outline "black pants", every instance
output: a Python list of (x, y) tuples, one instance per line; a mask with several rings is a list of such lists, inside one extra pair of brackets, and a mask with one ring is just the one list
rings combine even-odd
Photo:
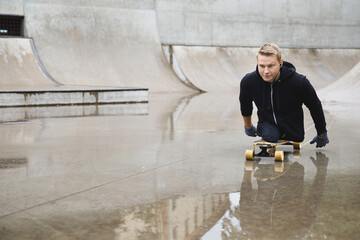
[(266, 122), (259, 122), (257, 127), (257, 131), (258, 135), (262, 137), (263, 140), (270, 142), (276, 142), (279, 140), (284, 138), (285, 137), (284, 134), (282, 134), (280, 130), (276, 125)]

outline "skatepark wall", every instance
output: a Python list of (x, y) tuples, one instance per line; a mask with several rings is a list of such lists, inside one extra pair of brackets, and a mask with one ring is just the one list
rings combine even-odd
[(0, 0), (0, 14), (26, 15), (26, 9), (25, 5), (46, 3), (50, 7), (59, 4), (70, 7), (113, 8), (120, 8), (130, 10), (138, 9), (155, 11), (159, 37), (162, 44), (177, 45), (224, 46), (256, 47), (266, 42), (275, 42), (282, 47), (297, 48), (360, 48), (360, 2), (356, 0), (341, 1), (337, 0), (317, 0), (313, 1), (295, 0), (290, 1), (282, 0), (267, 1), (263, 0), (229, 0), (225, 1), (211, 0), (198, 1), (168, 0), (109, 0), (105, 1), (91, 0), (87, 1), (77, 0), (72, 1), (68, 0)]
[(195, 1), (171, 0), (156, 0), (156, 7), (160, 37), (162, 43), (177, 45), (243, 46), (258, 46), (268, 42), (275, 42), (282, 47), (297, 48), (360, 48), (360, 2), (356, 0), (343, 1), (333, 0), (317, 0), (313, 1), (295, 0), (290, 1), (282, 0), (233, 0), (221, 1), (217, 0)]
[[(245, 73), (253, 70), (256, 64), (254, 60), (254, 48), (266, 42), (276, 42), (295, 61), (299, 71), (308, 76), (314, 76), (314, 86), (320, 88), (336, 80), (356, 65), (360, 58), (358, 50), (360, 46), (360, 2), (356, 0), (339, 1), (335, 0), (328, 1), (322, 0), (310, 1), (296, 0), (290, 1), (280, 0), (269, 1), (261, 0), (229, 0), (225, 1), (207, 0), (203, 1), (163, 0), (109, 0), (105, 1), (91, 0), (87, 1), (79, 0), (0, 0), (0, 14), (24, 16), (25, 36), (33, 39), (36, 52), (51, 78), (62, 84), (69, 85), (95, 86), (145, 87), (152, 91), (163, 92), (203, 90), (201, 91), (238, 90), (239, 81)], [(172, 58), (176, 59), (184, 78), (177, 77), (166, 59), (162, 46), (173, 46)], [(339, 64), (332, 62), (333, 58), (340, 58), (345, 60), (350, 56), (349, 64), (339, 70)], [(324, 55), (321, 50), (332, 52)]]

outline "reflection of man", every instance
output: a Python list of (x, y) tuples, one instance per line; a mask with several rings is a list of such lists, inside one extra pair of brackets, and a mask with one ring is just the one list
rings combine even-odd
[[(252, 189), (251, 178), (251, 171), (245, 171), (241, 188), (240, 203), (240, 223), (242, 230), (250, 236), (261, 239), (292, 239), (296, 236), (304, 236), (308, 231), (316, 216), (316, 211), (321, 199), (324, 187), (328, 161), (328, 159), (323, 153), (316, 153), (316, 159), (311, 158), (317, 169), (315, 180), (310, 190), (306, 196), (304, 194), (304, 168), (300, 163), (296, 162), (290, 165), (283, 175), (274, 179), (266, 180), (261, 179), (261, 176), (266, 176), (269, 174), (254, 173), (257, 177), (258, 188), (257, 192)], [(263, 167), (267, 168), (272, 165), (259, 165), (257, 171), (267, 171), (270, 169), (260, 169)]]
[[(294, 66), (290, 63), (282, 60), (281, 51), (277, 45), (270, 43), (262, 46), (257, 53), (257, 65), (256, 70), (246, 75), (241, 81), (239, 98), (241, 111), (244, 120), (245, 132), (248, 136), (261, 136), (265, 141), (276, 142), (280, 139), (302, 142), (304, 139), (303, 112), (302, 105), (304, 104), (309, 109), (317, 130), (317, 134), (310, 143), (317, 143), (315, 147), (324, 147), (329, 141), (327, 136), (326, 123), (321, 103), (312, 85), (306, 77), (297, 73)], [(252, 123), (253, 101), (257, 108), (258, 122), (257, 129)]]

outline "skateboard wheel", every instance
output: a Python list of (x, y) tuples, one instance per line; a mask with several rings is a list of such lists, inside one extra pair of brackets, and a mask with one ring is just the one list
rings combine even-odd
[(275, 162), (274, 167), (275, 172), (280, 173), (284, 172), (284, 162)]
[(253, 171), (254, 169), (254, 161), (245, 161), (245, 170), (248, 171)]
[(301, 142), (293, 142), (293, 148), (296, 149), (301, 149)]
[(294, 158), (300, 158), (301, 156), (301, 150), (299, 149), (295, 149), (293, 153)]
[(284, 152), (282, 151), (275, 151), (275, 161), (284, 161)]
[(245, 155), (246, 160), (253, 160), (254, 158), (254, 150), (246, 150)]

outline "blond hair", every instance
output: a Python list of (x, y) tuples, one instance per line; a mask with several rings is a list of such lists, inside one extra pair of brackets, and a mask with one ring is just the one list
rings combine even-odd
[(256, 57), (258, 60), (258, 55), (263, 55), (268, 56), (275, 55), (278, 61), (280, 62), (281, 60), (281, 51), (279, 47), (276, 44), (272, 43), (269, 43), (265, 44), (261, 47), (260, 48), (257, 53)]

